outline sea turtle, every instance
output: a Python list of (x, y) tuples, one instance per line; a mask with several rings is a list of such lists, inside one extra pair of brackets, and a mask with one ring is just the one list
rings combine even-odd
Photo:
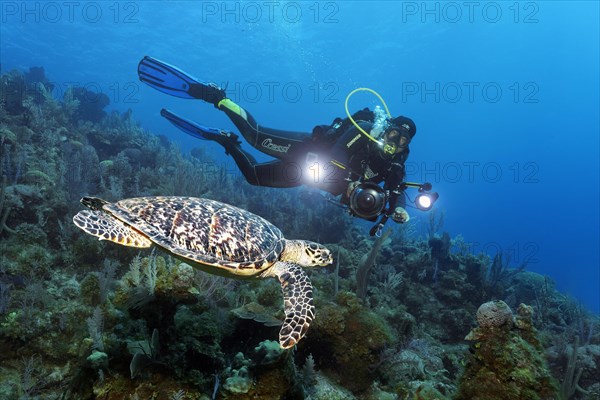
[(80, 202), (90, 209), (81, 211), (73, 217), (74, 224), (91, 235), (126, 246), (145, 248), (155, 245), (172, 255), (208, 273), (234, 278), (243, 279), (277, 277), (281, 284), (284, 298), (285, 320), (278, 335), (281, 348), (291, 348), (304, 336), (315, 314), (312, 296), (312, 285), (302, 266), (325, 266), (332, 263), (331, 252), (325, 247), (317, 243), (300, 240), (286, 240), (279, 229), (261, 217), (242, 209), (210, 199), (170, 196), (165, 197), (145, 197), (125, 199), (112, 204), (99, 198), (85, 197)]

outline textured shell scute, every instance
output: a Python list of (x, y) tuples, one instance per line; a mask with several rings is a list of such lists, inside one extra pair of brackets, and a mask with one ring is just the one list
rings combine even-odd
[(114, 215), (149, 237), (152, 241), (177, 255), (205, 264), (234, 269), (260, 269), (268, 267), (277, 260), (283, 249), (283, 237), (278, 228), (262, 218), (242, 209), (211, 200), (183, 197), (154, 197), (128, 199), (104, 206)]

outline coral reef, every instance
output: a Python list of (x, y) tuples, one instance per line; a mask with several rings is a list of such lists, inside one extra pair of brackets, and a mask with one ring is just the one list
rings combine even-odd
[[(557, 291), (549, 278), (512, 265), (505, 255), (469, 254), (463, 239), (442, 232), (443, 214), (431, 212), (426, 226), (417, 227), (413, 221), (388, 232), (376, 243), (350, 217), (305, 189), (285, 190), (253, 187), (214, 160), (204, 147), (184, 154), (161, 133), (144, 131), (129, 112), (104, 112), (108, 99), (80, 88), (71, 88), (61, 100), (52, 98), (52, 86), (40, 66), (25, 72), (11, 71), (0, 76), (0, 370), (0, 398), (128, 399), (280, 399), (459, 399), (528, 398), (593, 399), (600, 391), (600, 319)], [(275, 281), (237, 282), (205, 274), (160, 252), (125, 250), (78, 233), (70, 222), (84, 194), (110, 199), (148, 195), (180, 195), (206, 197), (233, 204), (262, 216), (281, 228), (286, 237), (326, 242), (336, 256), (334, 267), (311, 271), (317, 315), (305, 339), (292, 352), (279, 349), (277, 343), (265, 339), (275, 337), (282, 319), (281, 288)], [(463, 339), (470, 330), (471, 347)]]
[(551, 374), (545, 359), (543, 349), (536, 338), (531, 318), (531, 309), (524, 305), (520, 305), (519, 320), (518, 324), (513, 324), (513, 315), (509, 306), (502, 301), (495, 301), (482, 304), (477, 313), (478, 327), (469, 333), (465, 339), (475, 342), (471, 348), (473, 352), (469, 357), (455, 397), (456, 400), (499, 399), (548, 400), (555, 399), (557, 395), (557, 385)]

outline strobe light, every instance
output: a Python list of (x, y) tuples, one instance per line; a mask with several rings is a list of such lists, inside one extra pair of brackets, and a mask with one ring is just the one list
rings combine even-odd
[(427, 211), (431, 209), (436, 201), (439, 197), (439, 194), (435, 192), (431, 193), (423, 192), (424, 193), (419, 193), (415, 199), (415, 204), (417, 208), (423, 211)]

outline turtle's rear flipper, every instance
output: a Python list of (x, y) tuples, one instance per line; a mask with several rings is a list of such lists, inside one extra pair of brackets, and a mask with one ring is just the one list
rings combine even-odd
[(279, 336), (280, 346), (285, 349), (292, 348), (306, 333), (315, 315), (315, 308), (313, 304), (312, 286), (308, 277), (302, 267), (297, 264), (285, 262), (277, 262), (273, 267), (273, 272), (278, 278), (282, 286), (284, 301), (285, 320), (280, 331)]
[(146, 248), (151, 246), (152, 242), (145, 236), (139, 233), (115, 218), (111, 217), (102, 211), (92, 210), (82, 210), (72, 218), (75, 225), (90, 235), (98, 237), (101, 240), (108, 240), (126, 246), (140, 248)]

